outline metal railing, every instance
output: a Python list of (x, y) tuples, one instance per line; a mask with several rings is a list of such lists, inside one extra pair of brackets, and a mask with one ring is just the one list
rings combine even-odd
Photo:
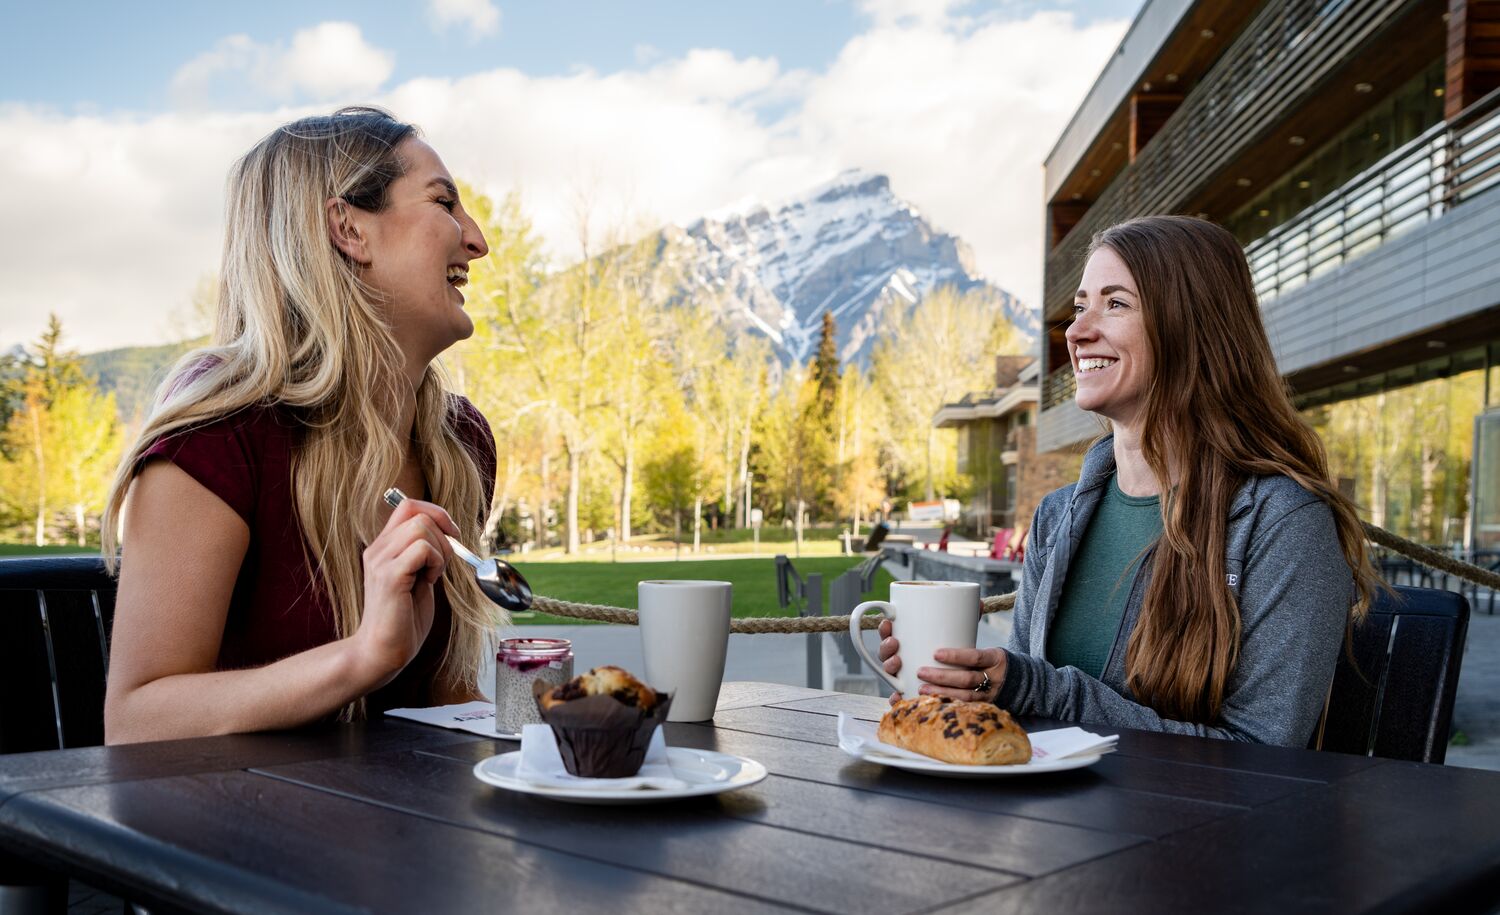
[(1500, 183), (1500, 94), (1500, 90), (1481, 99), (1450, 122), (1440, 123), (1392, 153), (1337, 190), (1308, 207), (1245, 248), (1258, 297), (1263, 304), (1376, 249), (1401, 234), (1426, 223)]
[(1046, 410), (1072, 399), (1076, 390), (1076, 380), (1070, 364), (1066, 363), (1050, 372), (1043, 380), (1040, 398), (1041, 402), (1041, 409)]

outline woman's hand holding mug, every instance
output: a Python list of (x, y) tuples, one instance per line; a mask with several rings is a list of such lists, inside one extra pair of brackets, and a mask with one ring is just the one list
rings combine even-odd
[[(931, 581), (892, 582), (889, 601), (866, 601), (853, 608), (848, 625), (854, 645), (872, 669), (895, 689), (895, 699), (920, 693), (972, 700), (991, 700), (998, 692), (998, 678), (1003, 675), (1004, 651), (975, 648), (981, 609), (979, 585), (971, 582)], [(880, 660), (871, 657), (861, 637), (862, 615), (871, 609), (882, 612)], [(905, 669), (897, 653), (904, 643), (908, 665)]]
[[(1008, 657), (1004, 649), (941, 648), (934, 651), (934, 660), (960, 669), (940, 667), (920, 667), (916, 676), (926, 684), (920, 687), (920, 694), (946, 696), (959, 700), (994, 702), (1005, 677)], [(893, 677), (899, 674), (902, 664), (899, 654), (900, 642), (892, 635), (893, 625), (890, 619), (881, 621), (878, 631), (881, 639), (878, 649), (882, 668)], [(900, 692), (894, 692), (890, 700), (892, 704), (904, 698)]]

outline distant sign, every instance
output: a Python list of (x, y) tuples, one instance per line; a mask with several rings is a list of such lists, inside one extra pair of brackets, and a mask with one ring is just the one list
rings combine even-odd
[(907, 518), (912, 521), (942, 521), (957, 520), (961, 511), (961, 505), (957, 500), (947, 499), (928, 501), (914, 501), (908, 503)]
[(908, 520), (915, 521), (942, 521), (944, 516), (944, 505), (942, 501), (927, 501), (925, 502), (909, 502), (907, 513)]
[(759, 508), (752, 508), (750, 512), (750, 525), (759, 528), (763, 523), (763, 510)]

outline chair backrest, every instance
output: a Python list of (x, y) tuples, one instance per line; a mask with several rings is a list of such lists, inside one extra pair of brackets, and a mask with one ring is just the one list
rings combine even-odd
[(109, 639), (115, 601), (115, 581), (106, 575), (101, 556), (0, 559), (0, 754), (99, 745), (104, 741), (103, 712)]
[(1350, 664), (1347, 652), (1341, 652), (1321, 732), (1321, 749), (1394, 759), (1439, 763), (1444, 762), (1470, 613), (1468, 601), (1458, 593), (1424, 588), (1395, 587), (1395, 597), (1378, 591), (1367, 620), (1353, 631), (1352, 645), (1356, 668)]
[(1003, 528), (996, 531), (989, 553), (989, 559), (1004, 559), (1008, 557), (1013, 530), (1009, 528)]

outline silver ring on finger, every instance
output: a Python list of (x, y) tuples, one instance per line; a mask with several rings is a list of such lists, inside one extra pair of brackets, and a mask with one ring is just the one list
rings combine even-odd
[(992, 682), (987, 669), (982, 672), (982, 678), (979, 684), (975, 686), (973, 690), (976, 695), (982, 695), (987, 693), (992, 687)]

